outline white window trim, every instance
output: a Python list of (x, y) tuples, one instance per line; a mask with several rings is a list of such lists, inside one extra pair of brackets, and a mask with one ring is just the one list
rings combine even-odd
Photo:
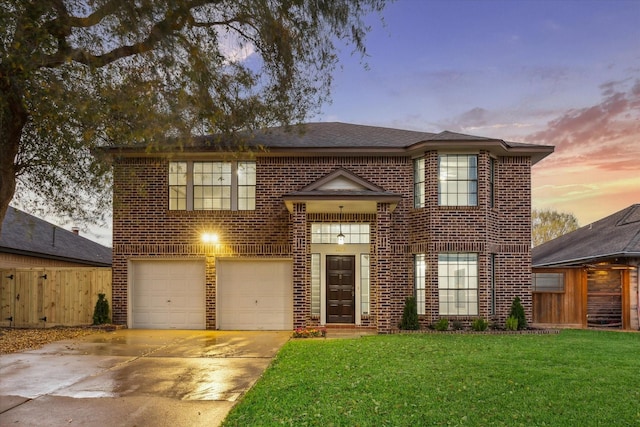
[[(227, 161), (215, 160), (176, 160), (175, 162), (181, 162), (186, 163), (187, 167), (186, 176), (186, 209), (169, 209), (169, 186), (167, 186), (167, 209), (173, 211), (194, 211), (194, 179), (193, 175), (194, 167), (194, 163), (199, 162), (219, 162), (231, 164), (230, 209), (199, 209), (196, 211), (239, 211), (238, 206), (238, 167), (239, 163), (253, 163), (255, 166), (255, 162), (250, 160)], [(241, 210), (254, 211), (255, 209), (255, 199), (254, 202), (254, 209), (243, 209)], [(173, 161), (168, 164), (174, 163)]]
[[(476, 294), (476, 300), (475, 313), (470, 312), (464, 313), (457, 312), (453, 313), (448, 312), (443, 313), (440, 308), (440, 300), (438, 303), (438, 313), (443, 316), (477, 316), (479, 313), (479, 293), (480, 289), (479, 280), (479, 255), (474, 252), (443, 252), (438, 254), (438, 293), (440, 299), (440, 291), (445, 290), (459, 292), (468, 292), (471, 290), (475, 290)], [(475, 255), (475, 262), (476, 276), (465, 275), (460, 277), (475, 277), (475, 287), (471, 287), (468, 283), (465, 287), (457, 287), (453, 288), (442, 286), (440, 280), (442, 276), (440, 274), (440, 255), (444, 255), (446, 254), (469, 255)], [(461, 306), (458, 298), (456, 298), (455, 304), (458, 308)], [(463, 307), (470, 307), (469, 303), (465, 303)], [(456, 270), (457, 274), (460, 270)], [(447, 277), (452, 277), (448, 275)]]
[[(417, 315), (426, 315), (426, 274), (427, 270), (426, 259), (426, 254), (422, 253), (423, 254), (414, 254), (414, 288), (417, 306)], [(418, 269), (420, 258), (422, 265), (422, 271)], [(419, 297), (420, 293), (423, 294)]]
[[(479, 206), (480, 182), (480, 158), (479, 153), (475, 152), (471, 153), (465, 152), (438, 152), (437, 160), (438, 186), (437, 192), (438, 202), (438, 206), (463, 207), (468, 206), (470, 207)], [(441, 173), (440, 164), (442, 156), (476, 156), (476, 176), (475, 180), (455, 180), (451, 181), (447, 180), (440, 180)], [(467, 192), (462, 194), (467, 194), (467, 203), (463, 204), (459, 204), (441, 203), (442, 192), (441, 187), (442, 182), (476, 182), (476, 191), (475, 193), (476, 197), (475, 204), (468, 204), (468, 198), (469, 194), (474, 194)], [(457, 195), (462, 193), (456, 193)]]

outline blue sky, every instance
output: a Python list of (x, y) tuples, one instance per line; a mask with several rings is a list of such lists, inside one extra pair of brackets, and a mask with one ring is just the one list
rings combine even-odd
[(383, 13), (384, 25), (373, 15), (370, 20), (373, 29), (367, 40), (367, 71), (348, 48), (341, 53), (342, 68), (335, 73), (332, 101), (313, 121), (336, 121), (437, 132), (445, 130), (531, 143), (556, 145), (556, 153), (533, 167), (533, 206), (573, 213), (582, 226), (640, 201), (640, 1), (611, 0), (607, 1), (549, 0), (526, 1), (486, 0), (400, 0), (387, 6)]

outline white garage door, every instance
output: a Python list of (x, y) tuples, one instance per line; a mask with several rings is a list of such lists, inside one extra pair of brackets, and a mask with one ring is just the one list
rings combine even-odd
[(205, 329), (205, 264), (203, 260), (164, 260), (160, 261), (132, 261), (131, 305), (132, 321), (132, 328), (147, 329)]
[(218, 260), (216, 264), (217, 278), (217, 328), (225, 330), (291, 330), (293, 326), (293, 295), (292, 262), (288, 260)]

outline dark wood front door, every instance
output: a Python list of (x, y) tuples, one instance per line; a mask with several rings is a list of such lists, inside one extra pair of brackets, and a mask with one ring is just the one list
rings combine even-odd
[(354, 323), (355, 319), (355, 256), (345, 256), (327, 255), (327, 293), (327, 323)]

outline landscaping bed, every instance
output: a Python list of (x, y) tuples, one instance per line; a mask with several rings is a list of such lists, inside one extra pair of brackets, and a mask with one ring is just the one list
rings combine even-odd
[(46, 344), (58, 341), (71, 339), (97, 333), (103, 333), (106, 328), (98, 327), (55, 327), (53, 328), (39, 328), (33, 329), (11, 328), (0, 328), (0, 354), (8, 354), (27, 350), (31, 350), (40, 348)]

